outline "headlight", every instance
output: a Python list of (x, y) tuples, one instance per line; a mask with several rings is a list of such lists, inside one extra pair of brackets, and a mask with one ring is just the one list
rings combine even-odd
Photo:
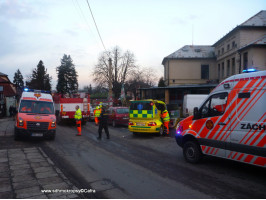
[(176, 133), (179, 134), (181, 134), (183, 131), (183, 126), (178, 124), (176, 129)]
[(24, 120), (21, 118), (19, 118), (18, 124), (19, 126), (23, 126), (24, 124)]
[(55, 127), (56, 125), (55, 121), (54, 120), (51, 124), (51, 127)]

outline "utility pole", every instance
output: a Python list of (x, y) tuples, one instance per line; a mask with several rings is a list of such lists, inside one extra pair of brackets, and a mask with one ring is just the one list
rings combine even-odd
[(110, 58), (108, 59), (109, 67), (109, 82), (108, 87), (109, 85), (108, 99), (111, 103), (112, 101), (112, 59)]

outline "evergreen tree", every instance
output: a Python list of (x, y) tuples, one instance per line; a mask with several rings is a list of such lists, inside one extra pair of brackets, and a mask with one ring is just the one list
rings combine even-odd
[(159, 80), (158, 87), (165, 87), (166, 86), (164, 81), (162, 76)]
[(78, 77), (77, 73), (75, 69), (75, 64), (74, 66), (73, 61), (70, 56), (69, 54), (68, 57), (65, 53), (63, 57), (61, 60), (61, 64), (58, 68), (57, 66), (58, 82), (56, 87), (57, 91), (58, 92), (64, 94), (68, 93), (70, 94), (77, 91), (78, 89), (78, 82), (77, 77)]
[(30, 81), (26, 82), (26, 84), (29, 88), (33, 89), (44, 90), (51, 90), (51, 80), (53, 78), (48, 75), (50, 74), (47, 74), (47, 70), (43, 64), (43, 62), (44, 61), (40, 60), (37, 66), (38, 67), (34, 69), (31, 76), (29, 77), (30, 79)]
[(17, 86), (16, 87), (21, 89), (25, 86), (24, 85), (23, 77), (19, 69), (15, 72), (14, 77), (13, 83)]

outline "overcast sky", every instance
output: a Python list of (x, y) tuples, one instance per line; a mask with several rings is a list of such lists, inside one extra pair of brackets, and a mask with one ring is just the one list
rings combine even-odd
[[(135, 0), (89, 0), (90, 5), (106, 48), (110, 49), (117, 45), (124, 51), (129, 50), (135, 54), (138, 66), (154, 68), (157, 75), (163, 76), (163, 67), (161, 63), (164, 57), (172, 53), (185, 45), (199, 45), (212, 45), (234, 28), (262, 10), (266, 8), (266, 0)], [(52, 84), (55, 89), (57, 81), (56, 67), (60, 65), (60, 61), (64, 54), (71, 56), (78, 72), (80, 89), (86, 85), (93, 84), (93, 78), (91, 74), (96, 63), (99, 55), (104, 50), (93, 22), (86, 0), (0, 0), (0, 72), (7, 74), (12, 82), (15, 72), (19, 67), (25, 79), (37, 65), (41, 59), (53, 79)]]

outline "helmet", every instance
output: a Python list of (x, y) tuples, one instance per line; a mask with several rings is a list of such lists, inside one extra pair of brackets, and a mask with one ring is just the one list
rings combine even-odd
[(99, 109), (99, 106), (96, 106), (96, 109)]

